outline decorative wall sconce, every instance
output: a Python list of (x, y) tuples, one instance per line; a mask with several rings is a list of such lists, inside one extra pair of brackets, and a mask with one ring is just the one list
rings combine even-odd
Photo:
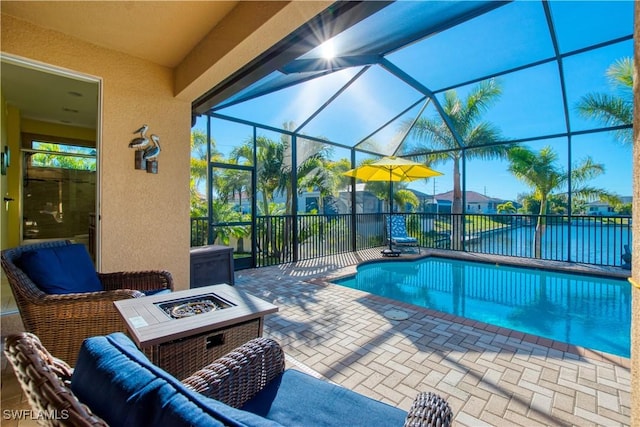
[(0, 154), (0, 171), (1, 175), (6, 175), (7, 173), (7, 169), (10, 165), (10, 151), (8, 146), (4, 146), (3, 150)]
[(134, 165), (136, 169), (145, 170), (149, 173), (158, 174), (158, 157), (161, 150), (159, 142), (160, 139), (158, 135), (153, 134), (148, 138), (146, 135), (149, 126), (145, 124), (133, 133), (136, 134), (140, 134), (140, 136), (132, 139), (128, 146), (135, 149)]

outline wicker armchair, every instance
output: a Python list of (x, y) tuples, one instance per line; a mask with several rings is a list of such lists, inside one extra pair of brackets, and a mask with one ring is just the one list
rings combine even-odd
[(98, 292), (79, 293), (55, 295), (45, 293), (22, 271), (17, 262), (24, 252), (31, 250), (72, 244), (68, 241), (52, 241), (8, 249), (1, 252), (1, 265), (6, 274), (26, 331), (36, 334), (53, 355), (74, 364), (82, 342), (87, 337), (107, 334), (118, 331), (126, 331), (126, 327), (113, 305), (112, 301), (145, 296), (141, 291), (164, 289), (173, 290), (173, 282), (170, 273), (163, 271), (120, 272), (114, 273), (97, 273), (105, 290)]
[[(268, 384), (285, 370), (285, 356), (283, 350), (276, 341), (266, 338), (256, 338), (247, 343), (183, 380), (182, 383), (195, 391), (236, 408), (240, 408), (263, 389)], [(451, 425), (453, 417), (453, 413), (447, 401), (435, 393), (429, 392), (420, 392), (414, 400), (405, 420), (404, 427), (413, 427), (430, 426), (447, 427)]]
[[(77, 399), (68, 386), (71, 378), (72, 370), (65, 362), (51, 356), (35, 335), (27, 333), (8, 336), (5, 342), (5, 353), (32, 407), (35, 412), (57, 415), (43, 420), (49, 426), (107, 426), (104, 421), (92, 413), (91, 409)], [(267, 338), (257, 338), (250, 341), (181, 381), (186, 387), (237, 408), (242, 406), (285, 370), (285, 360), (283, 351), (277, 342)], [(404, 427), (435, 426), (451, 426), (453, 414), (446, 400), (432, 393), (420, 393), (414, 402), (406, 418)]]

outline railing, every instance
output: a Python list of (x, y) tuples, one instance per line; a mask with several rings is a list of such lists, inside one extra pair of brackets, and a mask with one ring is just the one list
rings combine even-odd
[(192, 217), (191, 220), (191, 230), (190, 237), (191, 247), (203, 246), (208, 243), (208, 234), (209, 230), (208, 219), (207, 217)]
[[(256, 266), (265, 266), (297, 261), (386, 245), (385, 214), (356, 214), (354, 219), (348, 214), (329, 215), (263, 216), (256, 218)], [(534, 241), (539, 216), (535, 215), (464, 215), (413, 213), (401, 214), (404, 218), (409, 235), (417, 238), (421, 247), (445, 249), (518, 257), (536, 258)], [(540, 233), (539, 259), (582, 263), (607, 266), (621, 266), (625, 245), (631, 245), (631, 218), (627, 216), (573, 216), (549, 215), (543, 217), (544, 233)], [(191, 218), (191, 245), (196, 246), (207, 244), (209, 231), (206, 218)]]

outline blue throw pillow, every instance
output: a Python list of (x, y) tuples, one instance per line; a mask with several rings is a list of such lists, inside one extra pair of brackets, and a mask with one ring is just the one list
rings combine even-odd
[(242, 407), (242, 409), (288, 426), (339, 427), (345, 426), (354, 427), (368, 427), (379, 426), (384, 427), (403, 426), (407, 415), (405, 411), (347, 389), (316, 378), (296, 370), (290, 369), (271, 382), (259, 393)]
[(20, 258), (19, 263), (21, 268), (42, 291), (48, 294), (64, 294), (103, 291), (103, 287), (96, 272), (94, 265), (85, 246), (81, 244), (70, 244), (61, 246), (39, 249), (25, 252)]
[(151, 363), (129, 338), (122, 333), (115, 333), (107, 336), (92, 337), (84, 341), (71, 380), (71, 388), (78, 399), (89, 407), (93, 412), (112, 426), (134, 426), (138, 427), (153, 426), (239, 426), (274, 427), (278, 424), (253, 414), (230, 407), (220, 402), (188, 389), (177, 379)]

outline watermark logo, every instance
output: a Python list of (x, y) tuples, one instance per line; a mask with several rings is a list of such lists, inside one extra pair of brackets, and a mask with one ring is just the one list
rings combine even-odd
[(69, 412), (67, 409), (59, 410), (46, 410), (48, 411), (24, 409), (21, 410), (6, 409), (2, 411), (2, 418), (5, 420), (65, 420), (69, 418)]

